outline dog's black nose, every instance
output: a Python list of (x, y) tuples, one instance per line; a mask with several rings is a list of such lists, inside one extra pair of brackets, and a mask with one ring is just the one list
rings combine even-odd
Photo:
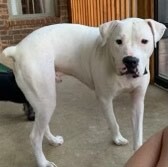
[(135, 57), (129, 56), (123, 58), (123, 62), (128, 69), (131, 69), (129, 68), (133, 69), (137, 67), (139, 62), (139, 59)]

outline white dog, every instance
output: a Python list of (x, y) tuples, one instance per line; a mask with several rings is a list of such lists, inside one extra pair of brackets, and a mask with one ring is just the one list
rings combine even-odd
[(56, 77), (56, 71), (74, 76), (89, 87), (94, 90), (98, 99), (102, 109), (105, 113), (107, 119), (112, 132), (112, 137), (115, 144), (120, 145), (129, 143), (121, 134), (113, 110), (113, 100), (116, 95), (122, 91), (128, 91), (132, 99), (132, 117), (134, 145), (134, 150), (142, 145), (143, 127), (144, 99), (150, 76), (149, 67), (149, 60), (155, 45), (161, 39), (166, 27), (162, 24), (150, 19), (146, 20), (135, 18), (131, 18), (120, 21), (119, 20), (108, 22), (97, 28), (73, 24), (61, 24), (53, 25), (41, 28), (30, 34), (17, 45), (6, 48), (3, 52), (6, 56), (10, 56), (14, 59), (15, 69), (15, 74), (17, 83), (36, 112), (36, 117), (33, 129), (30, 136), (32, 145), (37, 161), (39, 167), (54, 167), (54, 163), (47, 161), (42, 150), (42, 141), (44, 136), (52, 143), (57, 145), (63, 143), (63, 138), (59, 136), (54, 137), (51, 133), (48, 125), (53, 112), (56, 106), (56, 78), (59, 80), (59, 76)]

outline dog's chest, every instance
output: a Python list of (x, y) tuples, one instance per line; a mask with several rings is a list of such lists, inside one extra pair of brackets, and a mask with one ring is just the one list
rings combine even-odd
[(109, 89), (112, 93), (112, 94), (117, 95), (123, 92), (129, 92), (133, 91), (136, 87), (138, 87), (139, 84), (140, 86), (140, 79), (136, 79), (124, 77), (118, 77), (114, 79), (111, 82), (111, 83), (112, 84), (108, 83)]
[(119, 92), (130, 92), (135, 89), (139, 84), (140, 86), (141, 79), (139, 78), (137, 79), (133, 78), (129, 77), (131, 78), (124, 76), (126, 77), (120, 77), (113, 82), (117, 82), (115, 84), (115, 88), (116, 88), (115, 90)]

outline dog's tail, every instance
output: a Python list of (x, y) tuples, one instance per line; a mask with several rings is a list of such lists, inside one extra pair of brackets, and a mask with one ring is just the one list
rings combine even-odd
[(2, 53), (3, 54), (7, 57), (11, 57), (14, 58), (16, 51), (16, 46), (11, 46), (6, 48), (5, 48)]

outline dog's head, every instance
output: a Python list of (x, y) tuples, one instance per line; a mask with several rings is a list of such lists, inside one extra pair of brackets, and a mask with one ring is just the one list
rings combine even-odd
[(108, 54), (110, 58), (114, 65), (116, 71), (118, 75), (130, 75), (135, 78), (143, 75), (147, 73), (148, 72), (149, 64), (149, 59), (157, 42), (160, 40), (163, 35), (166, 28), (164, 25), (151, 19), (146, 19), (146, 20), (135, 18), (128, 18), (130, 19), (121, 20), (121, 21), (117, 20), (109, 22), (103, 24), (99, 27), (101, 36), (101, 45), (107, 47)]

